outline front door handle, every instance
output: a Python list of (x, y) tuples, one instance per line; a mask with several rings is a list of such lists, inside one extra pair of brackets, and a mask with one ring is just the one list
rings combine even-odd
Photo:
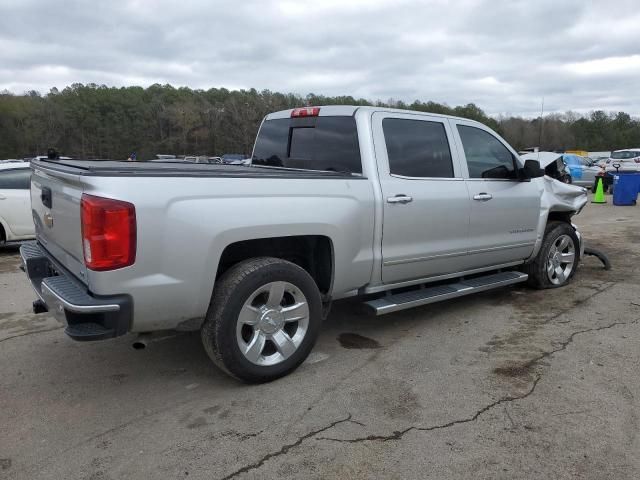
[(4, 200), (7, 198), (5, 196), (0, 194), (0, 200)]
[(487, 201), (492, 199), (493, 198), (491, 194), (483, 192), (484, 193), (481, 193), (474, 195), (473, 199), (477, 201)]
[(400, 194), (395, 196), (387, 198), (387, 203), (398, 203), (405, 204), (413, 201), (413, 197), (402, 194)]

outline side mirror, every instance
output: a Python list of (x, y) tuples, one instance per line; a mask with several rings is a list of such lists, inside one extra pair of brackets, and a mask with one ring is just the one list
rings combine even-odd
[(534, 178), (538, 178), (544, 176), (545, 174), (544, 170), (540, 168), (540, 163), (536, 160), (530, 159), (525, 161), (524, 166), (521, 170), (521, 178), (524, 180), (528, 180)]

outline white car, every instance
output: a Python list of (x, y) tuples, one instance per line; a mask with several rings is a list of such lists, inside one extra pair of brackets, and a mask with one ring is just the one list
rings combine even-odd
[(606, 164), (606, 171), (614, 173), (618, 170), (621, 171), (636, 171), (640, 172), (640, 148), (629, 149), (619, 150), (612, 152), (610, 157)]
[(0, 164), (0, 244), (7, 242), (31, 239), (35, 238), (35, 229), (31, 212), (30, 185), (31, 170), (29, 162), (9, 162)]

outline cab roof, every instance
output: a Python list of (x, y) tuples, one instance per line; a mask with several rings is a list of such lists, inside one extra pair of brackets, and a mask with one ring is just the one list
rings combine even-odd
[(473, 120), (451, 115), (438, 114), (429, 112), (425, 112), (414, 110), (387, 108), (389, 107), (365, 106), (341, 105), (326, 105), (322, 106), (303, 107), (279, 111), (268, 114), (264, 120), (291, 118), (294, 111), (305, 109), (319, 109), (318, 115), (312, 115), (321, 117), (326, 116), (353, 116), (358, 111), (383, 112), (422, 115), (468, 121), (475, 121)]

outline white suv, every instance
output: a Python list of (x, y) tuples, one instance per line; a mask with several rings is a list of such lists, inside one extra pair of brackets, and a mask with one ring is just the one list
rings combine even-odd
[(31, 171), (29, 162), (9, 162), (0, 164), (0, 244), (5, 242), (23, 240), (35, 238), (35, 229), (31, 212), (30, 189), (30, 181)]
[(640, 148), (618, 150), (611, 153), (610, 157), (606, 163), (606, 171), (615, 173), (617, 170), (622, 171), (640, 171)]

